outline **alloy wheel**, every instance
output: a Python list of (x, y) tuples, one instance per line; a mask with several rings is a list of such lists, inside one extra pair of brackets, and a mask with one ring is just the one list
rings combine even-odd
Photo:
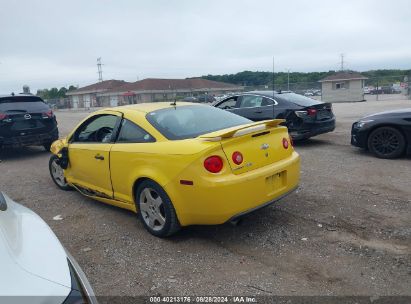
[(376, 133), (372, 138), (371, 140), (371, 144), (374, 150), (383, 155), (387, 155), (392, 153), (399, 149), (400, 147), (400, 140), (396, 134), (390, 130), (388, 129), (382, 129), (381, 131)]
[(64, 172), (63, 170), (57, 162), (57, 158), (52, 161), (51, 168), (51, 174), (53, 178), (58, 185), (62, 187), (66, 187), (67, 185), (67, 183), (64, 176)]
[(164, 226), (166, 222), (166, 218), (163, 200), (161, 198), (157, 191), (151, 188), (145, 188), (140, 195), (139, 202), (141, 215), (144, 221), (149, 227), (155, 231), (161, 230)]

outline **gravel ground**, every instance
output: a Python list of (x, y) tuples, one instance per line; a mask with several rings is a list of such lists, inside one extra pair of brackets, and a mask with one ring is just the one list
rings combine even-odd
[[(335, 104), (334, 108), (338, 120), (336, 130), (332, 133), (321, 135), (296, 147), (302, 158), (302, 172), (300, 189), (277, 204), (250, 215), (238, 226), (227, 225), (188, 227), (170, 239), (159, 239), (148, 234), (133, 213), (91, 200), (74, 191), (66, 192), (58, 190), (51, 180), (47, 169), (49, 154), (39, 148), (2, 151), (0, 167), (0, 186), (9, 196), (38, 213), (53, 229), (64, 245), (79, 262), (98, 295), (351, 295), (411, 295), (411, 159), (383, 160), (372, 157), (366, 152), (349, 145), (351, 123), (365, 114), (391, 109), (411, 107), (411, 101), (389, 101)], [(88, 113), (62, 111), (57, 113), (61, 133), (65, 134)], [(59, 221), (52, 220), (55, 215), (61, 215), (63, 219)]]

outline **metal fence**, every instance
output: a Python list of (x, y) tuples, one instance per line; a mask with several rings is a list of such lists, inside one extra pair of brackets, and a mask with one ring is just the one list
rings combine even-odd
[[(364, 100), (396, 100), (411, 99), (411, 75), (409, 76), (394, 76), (372, 77), (364, 81), (363, 94), (364, 92)], [(321, 83), (317, 81), (318, 82), (306, 82), (274, 83), (274, 90), (279, 91), (290, 91), (313, 98), (321, 100), (322, 92), (322, 88)], [(269, 85), (249, 86), (244, 87), (244, 91), (263, 90), (273, 90), (273, 84), (267, 84)]]

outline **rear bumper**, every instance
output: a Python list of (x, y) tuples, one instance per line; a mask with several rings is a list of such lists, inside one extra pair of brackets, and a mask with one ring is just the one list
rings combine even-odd
[[(232, 174), (211, 177), (194, 175), (195, 172), (188, 171), (184, 172), (176, 178), (175, 182), (166, 185), (165, 189), (173, 202), (179, 221), (182, 226), (200, 224), (208, 225), (221, 224), (255, 210), (266, 206), (280, 199), (294, 190), (298, 186), (300, 174), (300, 156), (294, 151), (290, 157), (267, 166), (244, 173), (236, 175)], [(193, 181), (194, 185), (182, 185), (179, 183), (180, 179), (185, 180), (190, 179), (189, 175)]]
[(300, 128), (296, 129), (291, 129), (289, 132), (291, 137), (295, 140), (307, 139), (307, 138), (315, 136), (321, 134), (331, 132), (335, 130), (335, 126), (336, 122), (334, 117), (333, 119), (325, 122), (318, 122), (307, 124), (308, 123), (303, 124)]
[(51, 131), (46, 133), (32, 134), (20, 136), (8, 137), (4, 137), (0, 136), (0, 146), (14, 148), (33, 145), (41, 145), (52, 142), (58, 139), (59, 134), (57, 127)]

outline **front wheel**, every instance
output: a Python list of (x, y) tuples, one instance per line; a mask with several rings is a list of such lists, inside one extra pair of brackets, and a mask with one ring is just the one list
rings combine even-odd
[(49, 163), (49, 171), (52, 179), (55, 184), (61, 189), (67, 191), (72, 190), (72, 188), (67, 182), (64, 176), (64, 170), (60, 167), (59, 162), (58, 164), (59, 159), (56, 155), (52, 155), (50, 158)]
[(145, 227), (152, 235), (159, 237), (166, 237), (175, 233), (181, 228), (173, 205), (167, 194), (160, 185), (150, 180), (146, 180), (139, 185), (136, 191), (136, 202), (139, 216)]
[(404, 153), (406, 143), (404, 137), (400, 131), (392, 127), (380, 127), (371, 132), (368, 138), (368, 147), (370, 151), (378, 157), (388, 159), (396, 158), (400, 156)]

